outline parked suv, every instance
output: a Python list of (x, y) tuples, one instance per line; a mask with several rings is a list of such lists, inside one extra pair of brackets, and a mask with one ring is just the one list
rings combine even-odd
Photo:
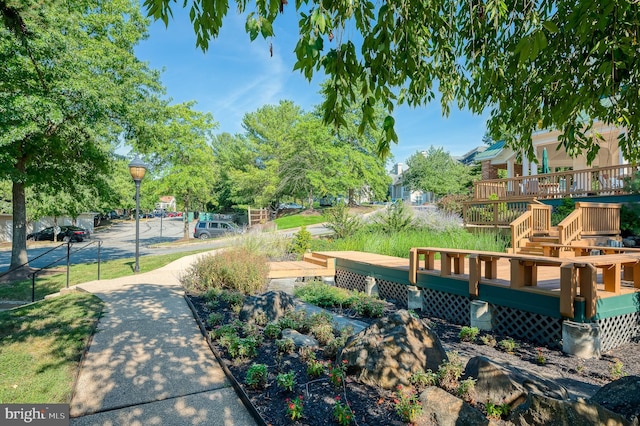
[(210, 221), (198, 221), (195, 226), (194, 231), (194, 238), (205, 239), (217, 237), (232, 234), (239, 234), (244, 231), (233, 222), (214, 220)]

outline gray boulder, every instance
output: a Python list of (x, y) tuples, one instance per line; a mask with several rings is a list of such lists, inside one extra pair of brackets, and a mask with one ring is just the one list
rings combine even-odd
[(558, 399), (568, 399), (569, 395), (565, 388), (556, 384), (552, 381), (534, 375), (523, 370), (498, 364), (483, 356), (477, 356), (469, 360), (465, 368), (464, 376), (476, 378), (475, 390), (478, 401), (484, 403), (491, 402), (495, 404), (507, 403), (513, 406), (524, 401), (528, 393), (535, 393)]
[(525, 402), (514, 409), (507, 420), (518, 426), (532, 426), (536, 425), (555, 426), (590, 425), (625, 426), (633, 424), (620, 415), (613, 412), (597, 404), (588, 403), (583, 400), (573, 401), (560, 400), (536, 394), (530, 393)]
[(295, 308), (294, 298), (286, 293), (281, 291), (271, 291), (259, 295), (246, 297), (239, 315), (239, 319), (244, 322), (254, 323), (256, 318), (260, 315), (266, 315), (268, 321), (275, 321), (283, 317), (286, 312)]
[(599, 404), (604, 407), (627, 418), (629, 420), (640, 419), (640, 376), (627, 376), (611, 382), (603, 387), (593, 395), (590, 401)]
[(318, 341), (314, 338), (310, 336), (298, 332), (298, 331), (290, 329), (286, 329), (282, 331), (282, 339), (291, 339), (295, 343), (296, 347), (318, 347), (319, 345)]
[(484, 414), (461, 399), (454, 396), (440, 388), (431, 386), (426, 388), (420, 395), (420, 400), (422, 407), (422, 414), (415, 423), (418, 426), (429, 426), (433, 425), (444, 426), (471, 425), (488, 425), (489, 421)]
[(408, 386), (410, 377), (415, 371), (429, 369), (436, 371), (441, 363), (448, 358), (437, 335), (421, 320), (412, 316), (405, 310), (400, 310), (379, 320), (364, 330), (350, 337), (345, 346), (338, 355), (338, 362), (346, 361), (348, 372), (364, 383), (388, 389), (392, 389), (400, 384)]

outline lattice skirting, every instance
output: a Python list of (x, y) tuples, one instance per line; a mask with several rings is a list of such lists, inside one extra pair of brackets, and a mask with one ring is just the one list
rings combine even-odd
[(466, 325), (470, 324), (470, 302), (469, 298), (436, 290), (428, 289), (422, 289), (422, 303), (424, 312), (431, 316), (444, 319), (455, 324)]
[(629, 314), (597, 320), (597, 323), (600, 329), (601, 343), (601, 351), (605, 352), (627, 343), (640, 339), (640, 312), (635, 312)]
[(558, 349), (562, 349), (562, 319), (545, 316), (508, 307), (490, 304), (490, 308), (492, 316), (492, 329), (497, 333), (516, 338), (523, 339), (551, 348)]
[[(379, 297), (394, 303), (400, 308), (408, 306), (408, 290), (406, 285), (385, 280), (375, 279), (378, 286)], [(350, 290), (365, 292), (366, 288), (366, 276), (348, 271), (339, 269), (336, 272), (335, 282), (336, 286)]]

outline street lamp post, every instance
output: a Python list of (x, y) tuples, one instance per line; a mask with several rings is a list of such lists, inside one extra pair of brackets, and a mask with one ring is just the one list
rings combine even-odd
[(135, 248), (135, 260), (134, 273), (139, 273), (139, 222), (140, 200), (140, 182), (144, 177), (146, 170), (146, 165), (137, 155), (128, 165), (131, 176), (135, 183), (136, 187), (136, 225)]

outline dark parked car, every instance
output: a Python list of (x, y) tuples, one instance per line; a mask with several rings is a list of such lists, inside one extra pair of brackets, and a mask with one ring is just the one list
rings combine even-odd
[(198, 221), (195, 226), (194, 231), (194, 238), (205, 239), (231, 234), (241, 234), (244, 230), (234, 223), (223, 221), (213, 221)]
[[(57, 235), (57, 241), (71, 242), (81, 242), (86, 239), (90, 239), (90, 234), (88, 230), (76, 226), (64, 225), (66, 226), (61, 226)], [(39, 231), (27, 235), (27, 240), (32, 239), (35, 241), (45, 240), (54, 241), (54, 227), (49, 227)]]

